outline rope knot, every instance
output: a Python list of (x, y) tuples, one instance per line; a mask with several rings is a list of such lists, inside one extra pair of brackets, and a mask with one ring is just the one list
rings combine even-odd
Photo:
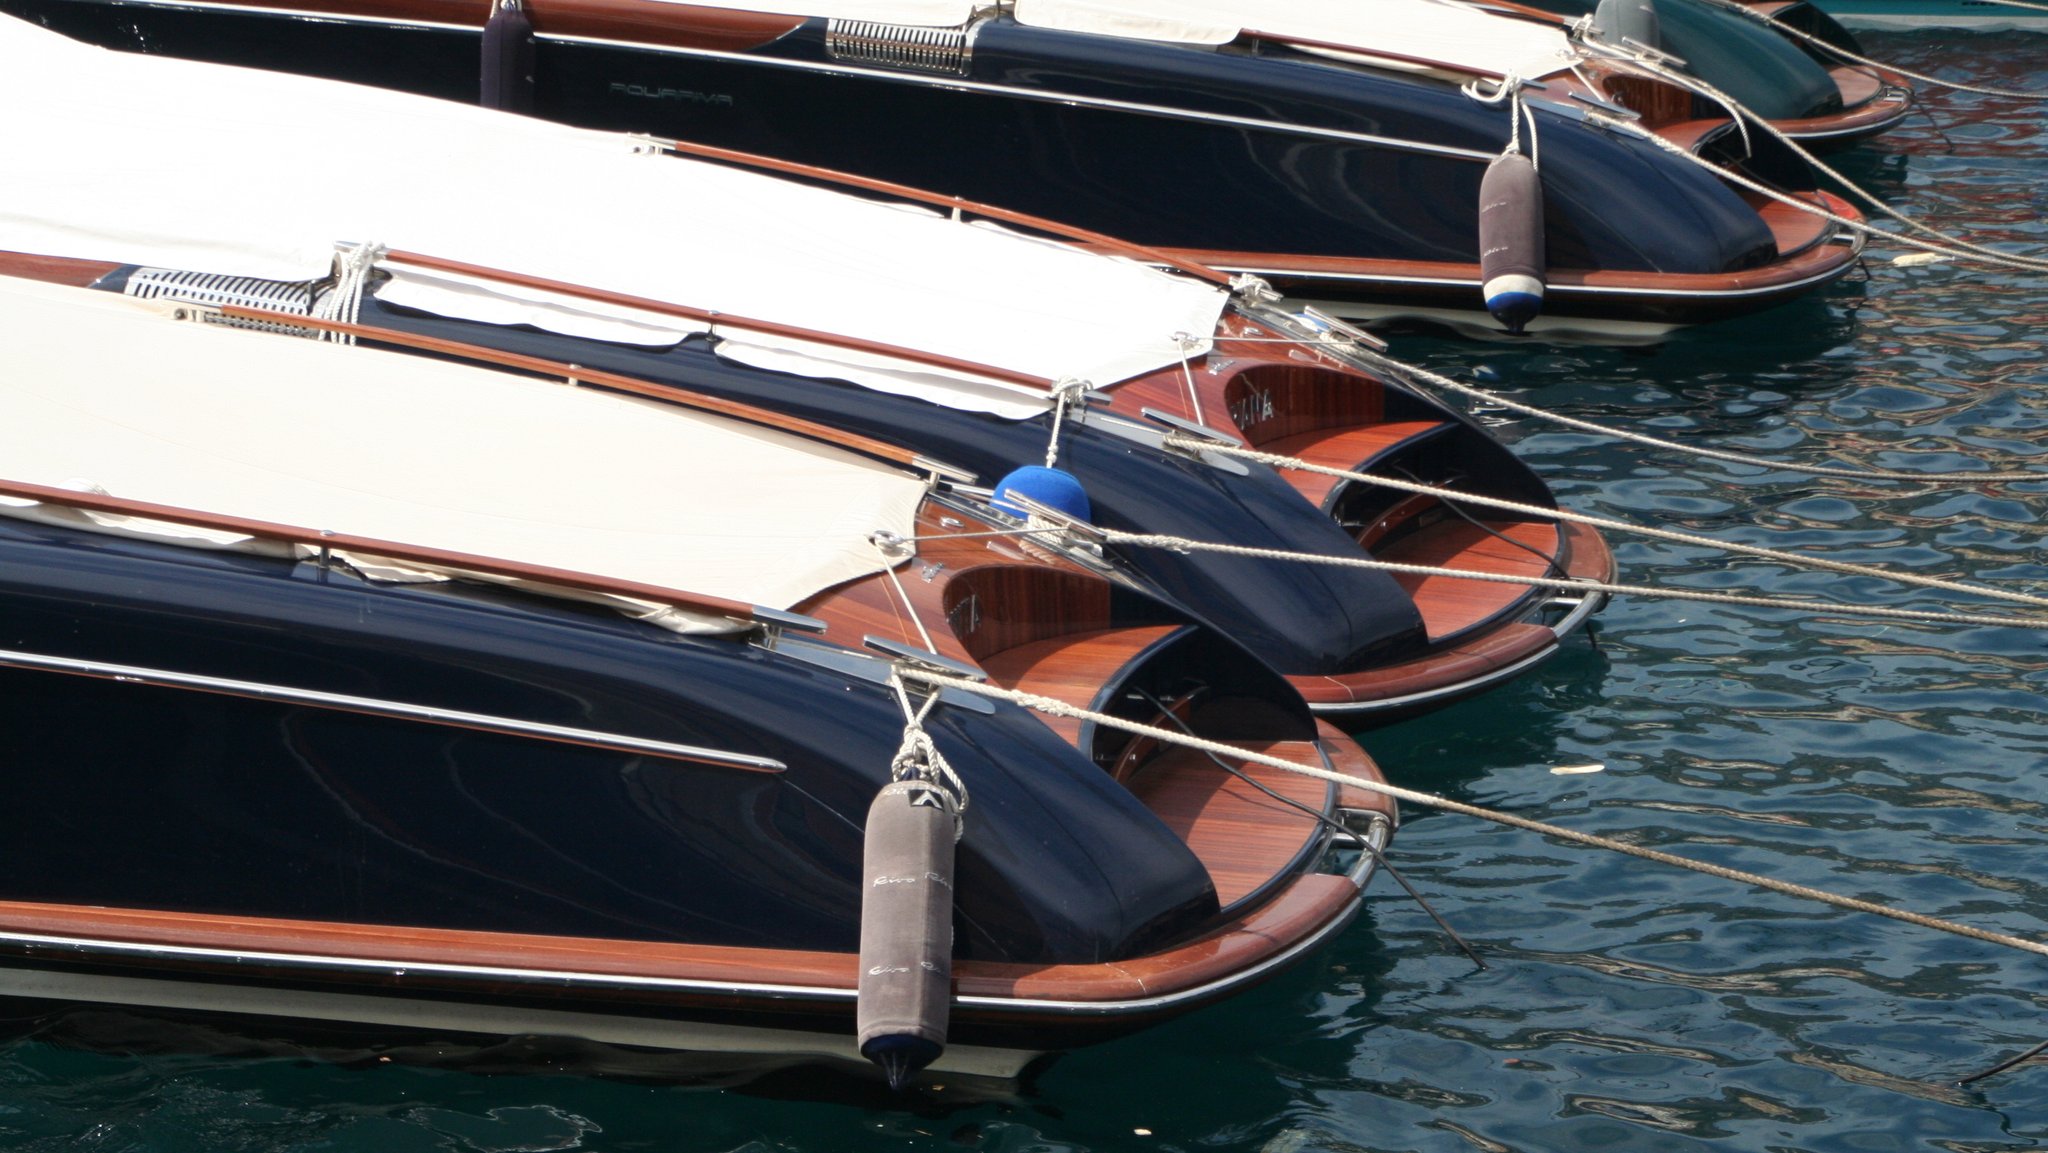
[(955, 841), (964, 835), (964, 815), (969, 803), (968, 789), (964, 781), (950, 765), (922, 724), (939, 700), (940, 686), (929, 685), (930, 695), (920, 707), (913, 708), (900, 671), (889, 682), (904, 712), (905, 722), (902, 741), (890, 764), (890, 777), (893, 782), (911, 782), (922, 786), (924, 791), (913, 803), (934, 805), (944, 808), (955, 817)]
[[(332, 283), (328, 291), (318, 298), (310, 311), (314, 318), (354, 325), (359, 318), (361, 303), (376, 262), (385, 255), (385, 247), (378, 242), (355, 244), (338, 244), (333, 266)], [(346, 332), (322, 332), (320, 340), (352, 346), (356, 342), (354, 335)]]

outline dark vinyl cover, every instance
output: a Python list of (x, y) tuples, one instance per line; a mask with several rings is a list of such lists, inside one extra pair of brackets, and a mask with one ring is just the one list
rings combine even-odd
[[(375, 586), (331, 568), (153, 543), (0, 518), (0, 650), (110, 662), (469, 711), (777, 758), (787, 772), (751, 771), (324, 708), (35, 670), (0, 669), (0, 751), (10, 802), (0, 808), (0, 899), (461, 929), (850, 952), (856, 942), (862, 818), (901, 741), (903, 716), (884, 685), (736, 639), (680, 637), (600, 609), (473, 585)], [(973, 792), (959, 869), (958, 956), (1029, 962), (1095, 962), (1146, 951), (1194, 930), (1216, 913), (1216, 897), (1201, 863), (1122, 787), (1021, 709), (939, 706), (926, 725)]]

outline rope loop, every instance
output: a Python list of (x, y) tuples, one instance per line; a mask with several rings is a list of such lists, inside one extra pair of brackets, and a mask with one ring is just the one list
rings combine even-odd
[[(385, 247), (379, 243), (344, 244), (337, 245), (331, 288), (315, 301), (311, 314), (314, 318), (350, 325), (356, 324), (359, 318), (362, 300), (375, 265), (385, 254)], [(354, 334), (346, 331), (325, 330), (321, 333), (320, 340), (353, 346), (356, 342)]]
[(890, 777), (893, 782), (916, 782), (932, 794), (933, 802), (940, 804), (954, 815), (956, 843), (964, 834), (964, 815), (969, 803), (968, 789), (964, 781), (952, 767), (923, 726), (923, 722), (939, 701), (942, 684), (926, 684), (929, 694), (921, 706), (912, 706), (900, 666), (891, 676), (890, 683), (905, 717), (903, 739), (890, 764)]
[(1533, 113), (1522, 100), (1524, 81), (1520, 76), (1510, 73), (1496, 81), (1485, 78), (1478, 78), (1463, 85), (1460, 90), (1471, 99), (1488, 106), (1497, 106), (1506, 101), (1509, 113), (1509, 138), (1502, 155), (1516, 155), (1522, 151), (1521, 128), (1526, 121), (1530, 143), (1530, 156), (1532, 165), (1540, 168), (1536, 121)]

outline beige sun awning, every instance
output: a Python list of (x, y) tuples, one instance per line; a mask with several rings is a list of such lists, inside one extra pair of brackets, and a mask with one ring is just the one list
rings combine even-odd
[[(799, 438), (650, 402), (452, 363), (169, 318), (170, 306), (86, 290), (0, 278), (0, 477), (29, 483), (100, 490), (111, 496), (594, 574), (784, 610), (834, 584), (878, 570), (884, 560), (868, 539), (879, 530), (909, 537), (924, 489), (919, 477)], [(207, 547), (233, 546), (234, 538), (98, 517), (98, 527), (160, 535)], [(657, 622), (688, 631), (732, 625), (656, 611)], [(46, 516), (15, 501), (0, 513)]]

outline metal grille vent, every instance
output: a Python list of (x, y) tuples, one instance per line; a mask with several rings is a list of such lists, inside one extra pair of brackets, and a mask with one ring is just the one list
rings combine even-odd
[[(167, 299), (205, 305), (234, 305), (300, 315), (310, 315), (324, 281), (287, 282), (160, 268), (139, 268), (129, 275), (123, 289), (125, 295), (145, 299)], [(228, 319), (219, 322), (235, 326), (319, 338), (319, 331), (264, 322)]]
[(966, 76), (971, 60), (969, 27), (935, 28), (833, 19), (827, 23), (826, 50), (833, 59), (909, 70)]

